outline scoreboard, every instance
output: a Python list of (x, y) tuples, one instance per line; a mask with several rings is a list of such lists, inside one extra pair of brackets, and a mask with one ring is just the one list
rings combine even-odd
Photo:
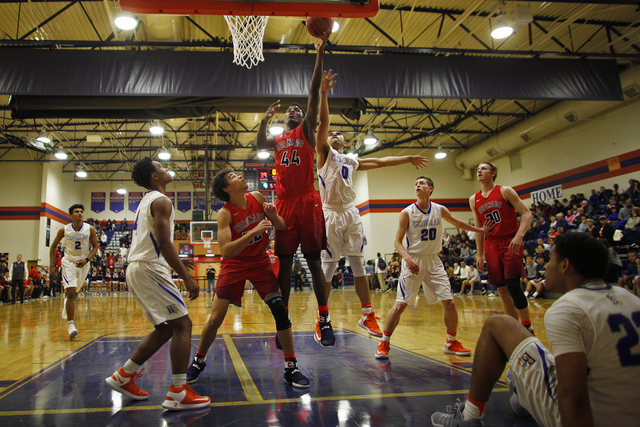
[(276, 190), (276, 176), (275, 161), (244, 161), (244, 177), (249, 186), (248, 191), (261, 191), (267, 193), (269, 193)]

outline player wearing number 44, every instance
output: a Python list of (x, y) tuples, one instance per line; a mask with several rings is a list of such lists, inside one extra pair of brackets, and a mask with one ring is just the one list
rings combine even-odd
[(640, 386), (640, 354), (638, 343), (640, 328), (640, 299), (624, 289), (606, 284), (603, 280), (608, 268), (608, 251), (601, 242), (584, 233), (569, 233), (557, 237), (546, 268), (546, 287), (552, 292), (563, 294), (547, 311), (544, 317), (546, 334), (554, 354), (509, 315), (492, 315), (485, 323), (476, 347), (469, 395), (466, 402), (450, 406), (447, 413), (432, 414), (432, 425), (437, 426), (483, 426), (482, 417), (492, 389), (502, 374), (508, 361), (510, 369), (505, 376), (512, 394), (510, 404), (517, 414), (525, 416), (528, 411), (539, 425), (548, 427), (565, 426), (637, 426), (640, 419), (640, 406), (636, 403)]
[[(378, 359), (388, 358), (390, 338), (408, 304), (414, 303), (421, 285), (423, 286), (427, 302), (431, 304), (441, 301), (444, 307), (444, 321), (447, 331), (447, 336), (443, 350), (445, 353), (468, 357), (471, 353), (456, 339), (458, 316), (452, 294), (448, 277), (438, 254), (442, 249), (443, 219), (460, 229), (486, 234), (490, 232), (494, 224), (490, 221), (485, 222), (482, 228), (478, 228), (454, 217), (446, 207), (430, 201), (430, 197), (434, 189), (433, 181), (429, 177), (421, 176), (415, 180), (415, 192), (418, 200), (400, 213), (399, 225), (394, 243), (394, 247), (403, 258), (400, 278), (398, 284), (396, 301), (386, 319), (383, 336), (376, 353)], [(407, 247), (402, 246), (406, 237)]]

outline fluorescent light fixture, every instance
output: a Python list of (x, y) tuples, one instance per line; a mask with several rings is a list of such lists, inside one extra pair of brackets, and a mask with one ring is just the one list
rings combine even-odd
[(272, 135), (279, 135), (283, 133), (284, 132), (284, 128), (279, 124), (276, 123), (270, 127), (269, 132)]
[(171, 177), (174, 177), (176, 174), (173, 170), (169, 170), (168, 172)]
[(80, 178), (86, 178), (87, 176), (87, 174), (83, 167), (80, 165), (79, 165), (76, 172), (76, 176)]
[(161, 135), (164, 133), (164, 129), (160, 124), (160, 123), (156, 121), (156, 122), (153, 123), (149, 129), (149, 132), (153, 134), (154, 135)]
[(377, 138), (376, 138), (371, 130), (369, 130), (363, 141), (365, 145), (373, 145), (377, 143)]
[(354, 152), (350, 153), (347, 153), (346, 156), (350, 158), (354, 159), (358, 157), (358, 153), (353, 153)]
[(162, 160), (168, 160), (171, 158), (171, 154), (167, 151), (165, 147), (163, 147), (161, 152), (158, 155), (158, 157)]
[(494, 23), (494, 28), (491, 33), (491, 36), (495, 39), (503, 39), (510, 36), (514, 31), (512, 27), (506, 23), (505, 16), (504, 14), (500, 14), (495, 18)]
[(257, 153), (258, 158), (262, 159), (266, 159), (270, 157), (270, 153), (267, 151), (262, 150)]
[(44, 143), (50, 143), (51, 141), (51, 140), (46, 130), (43, 130), (38, 136), (36, 139), (38, 141)]
[(215, 257), (215, 254), (207, 254), (204, 256), (209, 257)]
[(447, 153), (443, 151), (439, 151), (435, 154), (435, 158), (438, 159), (443, 159), (447, 157)]
[(138, 21), (129, 13), (122, 13), (115, 18), (114, 23), (119, 29), (124, 30), (130, 30), (134, 29), (137, 25)]
[(60, 149), (59, 151), (58, 149), (54, 155), (57, 159), (63, 160), (67, 158), (68, 156), (65, 152)]
[(339, 25), (338, 21), (334, 20), (334, 24), (332, 29), (332, 33), (334, 33), (338, 31), (340, 27), (340, 23)]
[(118, 189), (117, 188), (117, 193), (122, 195), (126, 194), (126, 189), (123, 188), (121, 182), (120, 185)]

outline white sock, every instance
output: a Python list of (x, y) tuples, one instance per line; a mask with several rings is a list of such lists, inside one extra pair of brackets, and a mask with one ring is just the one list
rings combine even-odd
[(181, 387), (186, 381), (186, 373), (182, 374), (172, 374), (172, 384), (176, 387)]
[(128, 359), (126, 363), (123, 366), (123, 370), (127, 373), (132, 374), (138, 372), (141, 366), (137, 364), (130, 359)]
[(524, 294), (525, 297), (528, 297), (529, 296), (529, 292), (527, 291), (525, 291)]
[(474, 404), (468, 400), (465, 403), (465, 405), (462, 416), (463, 416), (463, 420), (482, 419), (484, 415), (480, 413), (480, 409)]
[(540, 294), (538, 292), (534, 292), (533, 297), (535, 298)]
[(69, 326), (74, 326), (74, 322), (73, 320), (69, 320), (68, 323)]
[(450, 341), (455, 341), (457, 339), (456, 336), (457, 335), (452, 335), (448, 333), (447, 334), (447, 340)]
[(363, 313), (363, 317), (366, 317), (366, 315), (371, 313), (372, 311), (372, 307), (364, 307), (363, 305), (362, 309)]
[(391, 335), (386, 335), (388, 334), (383, 333), (382, 341), (385, 341), (390, 342)]

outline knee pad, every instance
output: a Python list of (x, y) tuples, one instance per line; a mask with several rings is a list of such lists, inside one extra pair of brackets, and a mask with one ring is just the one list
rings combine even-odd
[(326, 283), (327, 282), (331, 282), (334, 274), (336, 270), (338, 263), (338, 261), (327, 261), (322, 263), (322, 268)]
[(514, 303), (515, 309), (521, 310), (528, 307), (528, 302), (526, 297), (525, 297), (519, 282), (519, 279), (506, 279), (506, 285), (507, 289)]
[(365, 270), (364, 267), (364, 257), (360, 256), (348, 256), (349, 261), (354, 277), (361, 277), (366, 276)]
[(304, 258), (309, 261), (319, 261), (321, 258), (321, 251), (319, 250), (317, 251), (306, 253), (303, 254)]
[(265, 299), (265, 303), (269, 306), (276, 323), (276, 327), (277, 331), (282, 331), (291, 328), (291, 324), (288, 313), (280, 293), (274, 293), (269, 296)]

